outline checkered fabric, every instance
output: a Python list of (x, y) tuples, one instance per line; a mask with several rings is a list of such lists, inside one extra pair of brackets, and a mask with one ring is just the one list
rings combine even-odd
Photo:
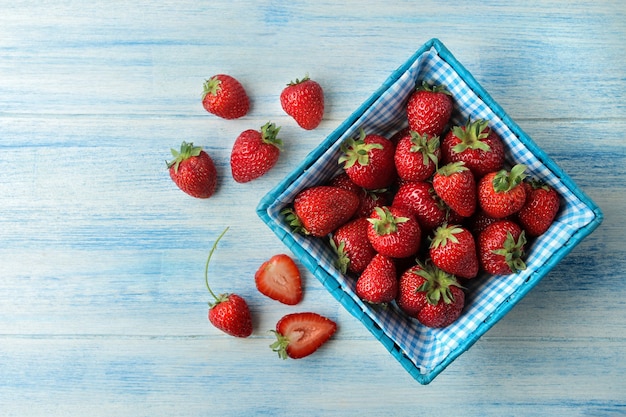
[[(428, 383), (455, 358), (466, 350), (500, 318), (556, 264), (576, 243), (593, 230), (601, 220), (601, 213), (567, 177), (509, 118), (472, 77), (437, 40), (431, 40), (385, 82), (381, 88), (315, 150), (294, 173), (269, 193), (259, 206), (259, 213), (264, 220), (342, 304), (372, 332), (419, 382)], [(453, 117), (454, 123), (463, 124), (468, 120), (485, 119), (503, 140), (507, 149), (507, 164), (523, 163), (528, 166), (528, 173), (556, 188), (562, 197), (562, 207), (553, 226), (542, 236), (534, 241), (527, 254), (527, 269), (519, 273), (505, 276), (481, 276), (469, 282), (465, 309), (459, 320), (444, 329), (430, 329), (405, 316), (394, 306), (382, 309), (363, 303), (355, 293), (355, 280), (343, 276), (334, 266), (335, 257), (326, 240), (302, 236), (291, 232), (280, 211), (292, 202), (296, 194), (307, 187), (323, 183), (343, 171), (338, 162), (341, 145), (345, 139), (358, 136), (359, 129), (389, 137), (398, 130), (406, 126), (405, 103), (410, 94), (423, 80), (430, 84), (444, 84), (454, 97), (457, 110)]]

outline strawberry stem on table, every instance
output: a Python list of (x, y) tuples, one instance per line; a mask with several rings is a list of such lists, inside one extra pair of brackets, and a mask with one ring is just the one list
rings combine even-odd
[(218, 243), (228, 230), (230, 227), (226, 227), (218, 237), (215, 241), (209, 253), (205, 266), (204, 277), (205, 275), (205, 283), (208, 290), (215, 300), (215, 303), (209, 302), (209, 306), (213, 306), (227, 300), (229, 294), (222, 294), (218, 296), (212, 291), (209, 285), (208, 278), (208, 268), (213, 254), (216, 248)]

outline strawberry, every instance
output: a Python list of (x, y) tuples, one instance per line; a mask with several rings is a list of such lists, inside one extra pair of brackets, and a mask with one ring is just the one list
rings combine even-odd
[(500, 219), (495, 219), (489, 216), (481, 210), (479, 210), (468, 220), (467, 225), (470, 231), (476, 236), (481, 232), (489, 225)]
[(401, 185), (394, 196), (392, 203), (392, 207), (398, 207), (409, 211), (418, 221), (422, 230), (427, 232), (432, 230), (445, 222), (447, 218), (447, 214), (445, 205), (436, 194), (431, 184), (426, 182), (409, 182)]
[(451, 129), (445, 137), (441, 145), (443, 163), (447, 163), (461, 161), (465, 162), (466, 167), (470, 169), (474, 174), (477, 179), (490, 172), (499, 170), (503, 167), (505, 151), (503, 142), (497, 134), (493, 130), (488, 127), (488, 121), (484, 120), (478, 120), (472, 123), (469, 120), (465, 126), (456, 126)]
[(237, 294), (220, 294), (218, 297), (211, 289), (208, 282), (208, 269), (210, 261), (219, 241), (224, 235), (228, 229), (228, 226), (219, 236), (214, 243), (209, 253), (205, 267), (205, 283), (209, 292), (213, 297), (215, 301), (209, 304), (208, 320), (218, 329), (232, 336), (245, 338), (252, 334), (253, 328), (250, 310), (245, 300)]
[(286, 216), (286, 221), (293, 227), (296, 232), (317, 237), (324, 237), (350, 220), (358, 208), (360, 199), (352, 192), (336, 187), (320, 185), (307, 188), (298, 193), (294, 200), (292, 208), (286, 208), (280, 212)]
[(284, 111), (296, 121), (298, 125), (304, 129), (309, 130), (315, 129), (321, 122), (324, 112), (324, 95), (323, 90), (319, 83), (310, 79), (307, 74), (302, 80), (291, 81), (282, 91), (280, 97), (281, 105)]
[(368, 220), (370, 223), (367, 233), (371, 244), (378, 253), (395, 258), (403, 258), (411, 256), (417, 253), (419, 249), (421, 237), (421, 230), (418, 222), (412, 214), (407, 210), (396, 207), (385, 207), (376, 207)]
[(292, 258), (285, 254), (279, 254), (273, 256), (262, 264), (255, 274), (255, 283), (258, 290), (266, 296), (287, 305), (296, 305), (301, 301), (303, 296), (301, 276), (298, 268)]
[(354, 193), (359, 197), (359, 207), (353, 217), (367, 217), (375, 207), (380, 207), (388, 204), (388, 193), (386, 189), (376, 190), (367, 190), (355, 184), (345, 172), (336, 176), (330, 181), (329, 185), (345, 189)]
[(466, 167), (464, 162), (460, 161), (447, 164), (437, 170), (434, 175), (432, 183), (434, 189), (437, 194), (450, 208), (463, 217), (469, 217), (474, 213), (477, 204), (476, 187), (474, 176), (470, 170)]
[(435, 230), (429, 249), (430, 256), (434, 265), (443, 270), (458, 277), (469, 279), (476, 277), (479, 269), (479, 264), (477, 256), (476, 245), (474, 238), (470, 231), (461, 226), (444, 224)]
[(366, 189), (371, 190), (382, 189), (389, 186), (393, 183), (397, 176), (395, 166), (394, 157), (395, 151), (393, 143), (384, 137), (379, 135), (371, 134), (367, 135), (361, 127), (359, 139), (349, 138), (341, 147), (342, 154), (339, 159), (339, 163), (344, 165), (344, 169), (347, 174), (354, 183)]
[(478, 247), (480, 262), (483, 269), (490, 274), (499, 275), (515, 273), (526, 268), (523, 258), (526, 241), (525, 233), (518, 224), (510, 220), (498, 220), (485, 228), (480, 234), (478, 238)]
[(362, 300), (372, 304), (386, 304), (392, 301), (396, 298), (398, 288), (398, 284), (396, 272), (396, 266), (391, 258), (381, 254), (376, 254), (359, 277), (356, 284), (356, 293)]
[(518, 220), (528, 236), (538, 236), (546, 232), (555, 219), (560, 207), (560, 201), (559, 196), (555, 189), (544, 183), (538, 180), (532, 180), (523, 184), (526, 190), (526, 200), (524, 205), (517, 214)]
[(370, 262), (376, 253), (367, 236), (367, 232), (369, 225), (367, 218), (361, 217), (351, 221), (340, 227), (335, 231), (330, 241), (331, 246), (337, 254), (337, 259), (336, 264), (342, 273), (350, 272), (357, 274), (361, 273)]
[(419, 262), (401, 275), (398, 285), (398, 294), (395, 302), (401, 310), (411, 317), (416, 318), (419, 322), (428, 327), (435, 328), (447, 327), (459, 318), (465, 303), (465, 295), (460, 285), (455, 277), (428, 262), (424, 263)]
[(212, 159), (201, 147), (195, 146), (192, 143), (182, 142), (180, 152), (171, 148), (171, 152), (174, 157), (172, 161), (167, 162), (167, 166), (169, 170), (170, 177), (181, 190), (193, 197), (200, 198), (210, 198), (214, 193), (217, 186), (217, 173), (216, 168)]
[(397, 143), (394, 156), (394, 161), (398, 176), (401, 180), (408, 181), (423, 181), (428, 179), (435, 172), (440, 155), (439, 138), (438, 136), (421, 135), (414, 131), (410, 131), (407, 135), (403, 136)]
[(238, 136), (233, 145), (230, 158), (230, 162), (232, 175), (235, 181), (239, 183), (244, 183), (260, 177), (269, 171), (277, 162), (279, 158), (282, 145), (282, 141), (277, 137), (280, 127), (276, 127), (274, 123), (269, 122), (262, 126), (260, 131), (249, 129), (244, 131)]
[(337, 328), (336, 323), (330, 319), (313, 312), (301, 312), (284, 315), (277, 323), (275, 332), (273, 331), (278, 340), (269, 346), (273, 351), (277, 352), (279, 357), (283, 359), (291, 358), (298, 359), (305, 357), (313, 353), (326, 343), (335, 332)]
[(421, 87), (417, 88), (409, 97), (406, 107), (407, 116), (410, 129), (424, 135), (438, 136), (442, 134), (446, 127), (450, 119), (453, 109), (453, 101), (449, 92), (447, 92), (444, 86), (437, 86), (431, 87), (424, 81)]
[(240, 82), (231, 76), (224, 74), (218, 74), (206, 80), (203, 86), (203, 93), (202, 102), (203, 106), (208, 112), (225, 119), (235, 119), (244, 116), (248, 113), (250, 106), (250, 100), (244, 88)]
[(488, 216), (498, 219), (506, 217), (516, 213), (523, 207), (526, 199), (526, 190), (522, 182), (525, 177), (526, 166), (522, 164), (517, 164), (508, 171), (505, 168), (497, 172), (490, 172), (479, 180), (478, 185), (478, 202), (481, 208)]

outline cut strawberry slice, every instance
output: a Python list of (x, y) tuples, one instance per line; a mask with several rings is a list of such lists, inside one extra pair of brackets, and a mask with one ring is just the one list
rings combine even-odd
[(285, 359), (289, 358), (296, 359), (302, 358), (313, 353), (321, 346), (335, 333), (337, 326), (335, 322), (325, 317), (313, 312), (303, 312), (301, 313), (287, 314), (277, 322), (275, 334), (277, 337), (277, 341), (270, 345), (273, 351), (277, 352), (280, 358)]
[(301, 278), (299, 270), (297, 266), (289, 256), (285, 254), (280, 254), (274, 256), (260, 266), (255, 275), (255, 281), (257, 289), (263, 294), (272, 299), (288, 305), (297, 305), (302, 299), (303, 295)]

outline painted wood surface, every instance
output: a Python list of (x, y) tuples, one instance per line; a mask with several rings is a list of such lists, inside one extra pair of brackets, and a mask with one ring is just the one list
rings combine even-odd
[[(391, 415), (492, 416), (525, 415), (614, 416), (626, 414), (626, 252), (623, 241), (626, 199), (626, 104), (626, 7), (622, 1), (374, 2), (239, 1), (85, 2), (68, 0), (56, 2), (3, 1), (0, 17), (0, 347), (0, 414), (4, 416), (114, 416)], [(304, 268), (305, 298), (299, 307), (281, 306), (257, 293), (252, 276), (264, 259), (287, 250), (254, 213), (258, 201), (336, 127), (427, 39), (438, 37), (516, 121), (604, 211), (605, 222), (566, 257), (523, 301), (428, 386), (417, 384), (370, 334)], [(273, 338), (267, 332), (284, 313), (311, 309), (336, 320), (340, 331), (315, 355), (300, 361), (280, 361), (268, 347)], [(281, 126), (285, 149), (277, 166), (265, 178), (239, 185), (230, 178), (228, 159), (233, 140), (242, 130), (259, 127), (270, 119)], [(206, 317), (208, 296), (203, 281), (204, 262), (215, 237), (230, 224), (209, 269), (215, 290), (236, 292), (247, 298), (254, 315), (255, 333), (247, 340), (231, 339), (210, 326)], [(219, 192), (207, 201), (184, 196), (170, 181), (164, 162), (183, 139), (203, 146), (214, 157), (220, 174)], [(285, 83), (308, 73), (323, 85), (328, 103), (325, 119), (315, 131), (304, 131), (281, 111), (278, 96)], [(247, 88), (253, 102), (249, 115), (237, 121), (221, 121), (205, 112), (199, 104), (203, 80), (220, 71), (236, 76)]]

